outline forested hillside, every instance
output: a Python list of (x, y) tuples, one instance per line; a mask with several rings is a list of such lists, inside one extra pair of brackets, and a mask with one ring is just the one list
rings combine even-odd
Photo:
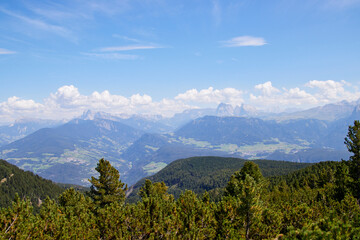
[(245, 162), (241, 169), (231, 176), (224, 190), (224, 194), (218, 202), (210, 202), (208, 194), (197, 195), (190, 190), (183, 191), (177, 200), (167, 191), (168, 187), (163, 183), (156, 183), (146, 180), (139, 192), (140, 200), (132, 204), (124, 203), (126, 187), (119, 179), (119, 173), (105, 160), (101, 159), (96, 169), (100, 174), (98, 178), (91, 178), (92, 186), (90, 192), (85, 196), (72, 188), (65, 191), (56, 201), (48, 199), (43, 203), (39, 214), (33, 214), (31, 202), (17, 198), (10, 208), (0, 209), (0, 238), (8, 239), (12, 238), (61, 239), (215, 239), (355, 239), (360, 235), (360, 215), (358, 186), (350, 184), (356, 182), (352, 173), (345, 176), (339, 174), (352, 172), (355, 161), (335, 163), (331, 162), (312, 165), (302, 170), (279, 177), (264, 178), (257, 164), (252, 161)]
[(57, 198), (65, 189), (61, 187), (49, 180), (44, 179), (28, 171), (26, 172), (11, 164), (3, 160), (0, 160), (0, 207), (8, 206), (15, 197), (16, 193), (18, 194), (21, 199), (25, 198), (29, 198), (34, 206), (40, 205), (42, 201), (44, 201), (47, 196), (51, 198)]
[[(356, 120), (350, 128), (344, 143), (351, 154), (349, 161), (318, 163), (282, 176), (265, 177), (258, 166), (254, 161), (245, 161), (240, 170), (233, 173), (228, 180), (218, 201), (212, 202), (208, 193), (197, 194), (190, 190), (184, 190), (176, 200), (168, 191), (169, 189), (164, 182), (153, 182), (147, 179), (139, 190), (140, 199), (135, 203), (125, 203), (127, 187), (120, 179), (120, 173), (106, 160), (100, 159), (96, 168), (99, 175), (90, 179), (91, 185), (90, 191), (85, 195), (71, 188), (67, 190), (56, 200), (46, 199), (42, 205), (39, 214), (33, 214), (31, 201), (16, 198), (10, 207), (0, 209), (0, 239), (24, 239), (28, 238), (43, 239), (247, 239), (360, 239), (360, 122)], [(184, 163), (190, 168), (194, 167), (208, 173), (212, 172), (212, 168), (200, 161), (191, 165), (193, 159), (185, 159), (177, 163)], [(268, 162), (264, 169), (270, 169), (267, 174), (277, 173), (282, 168), (273, 166), (273, 162)], [(213, 168), (219, 167), (221, 162), (211, 161), (217, 158), (203, 159), (214, 163)], [(197, 173), (193, 172), (185, 178)], [(279, 166), (281, 161), (274, 165)]]
[[(164, 182), (169, 188), (168, 192), (176, 197), (177, 199), (184, 190), (190, 190), (197, 194), (201, 194), (207, 191), (214, 191), (218, 190), (222, 193), (221, 189), (225, 187), (232, 174), (242, 168), (246, 160), (237, 158), (229, 158), (208, 156), (206, 157), (194, 157), (185, 159), (181, 159), (173, 162), (156, 174), (146, 178), (154, 182)], [(311, 164), (303, 163), (297, 163), (280, 161), (262, 160), (253, 160), (253, 162), (259, 165), (262, 173), (265, 177), (286, 174), (308, 166)], [(139, 199), (138, 192), (141, 187), (145, 182), (145, 177), (130, 188), (131, 193), (129, 196), (129, 201), (133, 202)], [(216, 198), (216, 192), (213, 192), (212, 196)]]

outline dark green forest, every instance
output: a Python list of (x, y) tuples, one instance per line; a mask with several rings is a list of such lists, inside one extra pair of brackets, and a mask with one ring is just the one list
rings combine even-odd
[(125, 194), (128, 187), (121, 181), (119, 173), (107, 160), (101, 159), (96, 168), (99, 175), (90, 179), (91, 187), (86, 195), (72, 188), (66, 190), (56, 199), (47, 198), (41, 205), (39, 213), (34, 213), (33, 205), (29, 199), (15, 198), (11, 206), (0, 209), (0, 239), (7, 239), (208, 239), (360, 239), (360, 122), (356, 121), (349, 128), (345, 143), (351, 155), (348, 161), (319, 163), (281, 176), (265, 176), (254, 161), (246, 161), (239, 170), (231, 175), (222, 191), (220, 198), (213, 202), (208, 192), (197, 194), (190, 190), (182, 191), (177, 199), (173, 196), (164, 182), (153, 182), (148, 179), (144, 181), (138, 193), (140, 199), (134, 203), (125, 203)]
[(8, 206), (15, 197), (16, 193), (22, 199), (27, 197), (32, 202), (34, 206), (38, 205), (48, 196), (51, 198), (56, 198), (63, 192), (65, 188), (57, 185), (51, 181), (42, 178), (28, 171), (24, 171), (13, 165), (5, 161), (0, 159), (0, 207)]
[[(154, 175), (143, 179), (139, 181), (130, 188), (130, 193), (126, 200), (128, 202), (133, 203), (140, 200), (139, 191), (144, 184), (147, 178), (153, 182), (164, 182), (168, 188), (168, 193), (173, 194), (176, 200), (185, 190), (190, 190), (197, 194), (203, 194), (206, 190), (209, 194), (211, 200), (219, 200), (232, 174), (243, 167), (246, 161), (246, 160), (238, 158), (231, 158), (208, 156), (203, 157), (194, 157), (176, 160)], [(260, 170), (264, 177), (283, 175), (309, 166), (312, 164), (306, 163), (299, 163), (268, 160), (253, 160), (253, 162), (259, 165)]]

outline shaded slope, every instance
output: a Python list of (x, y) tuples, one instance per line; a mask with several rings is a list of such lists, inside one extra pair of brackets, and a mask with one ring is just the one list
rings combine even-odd
[(30, 170), (46, 178), (59, 182), (85, 185), (89, 184), (87, 179), (94, 174), (94, 170), (99, 159), (105, 157), (121, 172), (128, 171), (128, 165), (126, 161), (121, 161), (120, 154), (127, 148), (137, 139), (143, 134), (143, 132), (121, 123), (103, 119), (85, 120), (76, 119), (66, 124), (60, 126), (56, 128), (48, 128), (39, 130), (32, 134), (24, 138), (7, 145), (0, 148), (1, 157), (25, 170)]
[[(154, 182), (164, 182), (169, 188), (169, 192), (177, 197), (183, 191), (187, 189), (191, 190), (199, 194), (205, 191), (210, 191), (215, 189), (224, 188), (229, 180), (231, 175), (236, 171), (240, 170), (246, 160), (237, 158), (209, 157), (193, 157), (191, 158), (176, 160), (160, 171), (156, 174), (147, 178)], [(265, 177), (269, 176), (285, 174), (308, 166), (311, 164), (264, 160), (254, 160), (255, 163), (258, 164), (262, 172)], [(144, 178), (132, 186), (132, 192), (129, 197), (130, 202), (137, 198), (137, 193), (145, 180)]]
[(246, 145), (252, 145), (263, 142), (271, 143), (275, 143), (278, 141), (293, 144), (297, 144), (307, 146), (317, 145), (327, 133), (328, 124), (324, 121), (313, 119), (306, 119), (290, 120), (278, 123), (278, 122), (267, 120), (263, 120), (256, 118), (230, 117), (219, 117), (207, 116), (195, 120), (187, 124), (174, 133), (178, 136), (188, 138), (192, 138), (197, 140), (210, 142), (210, 143), (215, 145), (224, 144), (235, 144), (239, 146)]
[(61, 187), (49, 180), (44, 179), (30, 172), (26, 172), (11, 164), (3, 160), (0, 160), (0, 207), (4, 207), (9, 205), (14, 198), (16, 193), (18, 193), (20, 198), (29, 197), (35, 206), (37, 205), (48, 196), (51, 198), (56, 199), (59, 194), (63, 192), (64, 188)]

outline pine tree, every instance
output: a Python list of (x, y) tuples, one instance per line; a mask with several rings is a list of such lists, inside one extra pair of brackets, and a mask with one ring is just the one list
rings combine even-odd
[(354, 196), (358, 199), (360, 199), (360, 121), (356, 120), (355, 122), (354, 120), (354, 126), (349, 126), (348, 130), (348, 134), (344, 142), (347, 147), (348, 151), (352, 153), (353, 154), (350, 158), (349, 170), (351, 178), (353, 179), (353, 192)]
[(238, 199), (240, 203), (237, 208), (237, 212), (244, 218), (245, 234), (245, 239), (250, 239), (251, 235), (251, 227), (257, 219), (262, 210), (261, 205), (260, 196), (264, 183), (264, 179), (257, 164), (249, 161), (244, 164), (242, 169), (232, 175), (228, 184), (225, 190), (225, 196), (232, 197)]
[(104, 206), (114, 202), (124, 202), (125, 198), (125, 192), (127, 189), (127, 184), (124, 188), (124, 183), (120, 179), (120, 175), (118, 171), (112, 166), (111, 166), (110, 162), (102, 158), (100, 159), (96, 169), (99, 173), (99, 178), (91, 177), (91, 180), (89, 180), (92, 185), (90, 189), (90, 196), (94, 201), (97, 206), (104, 207)]

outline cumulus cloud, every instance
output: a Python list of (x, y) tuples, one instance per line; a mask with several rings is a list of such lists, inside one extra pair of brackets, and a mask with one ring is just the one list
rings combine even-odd
[(9, 98), (0, 104), (0, 116), (1, 122), (10, 122), (25, 117), (51, 119), (70, 119), (80, 115), (85, 111), (89, 109), (93, 111), (104, 111), (113, 114), (157, 114), (169, 117), (176, 113), (182, 112), (187, 109), (206, 107), (215, 107), (220, 103), (225, 103), (232, 104), (233, 106), (245, 103), (252, 105), (258, 109), (268, 111), (281, 111), (287, 108), (308, 108), (344, 100), (353, 101), (358, 99), (360, 95), (357, 87), (343, 81), (325, 80), (327, 81), (311, 80), (301, 87), (287, 88), (276, 87), (269, 81), (255, 85), (253, 91), (248, 92), (234, 88), (230, 88), (216, 89), (212, 87), (198, 90), (196, 89), (191, 89), (177, 95), (173, 98), (165, 98), (159, 101), (154, 101), (150, 95), (137, 93), (127, 97), (110, 93), (107, 89), (101, 92), (95, 91), (88, 95), (81, 94), (78, 88), (73, 85), (66, 85), (59, 88), (44, 99), (41, 104), (30, 99), (24, 99), (14, 96)]
[(279, 92), (280, 92), (280, 90), (272, 86), (272, 84), (269, 80), (268, 82), (266, 82), (262, 84), (255, 85), (255, 89), (257, 89), (261, 91), (264, 96), (270, 96)]
[(233, 88), (215, 89), (212, 87), (207, 88), (209, 89), (203, 89), (199, 91), (197, 89), (193, 89), (189, 90), (184, 93), (179, 94), (174, 98), (177, 100), (188, 101), (204, 103), (217, 103), (217, 104), (222, 102), (236, 104), (240, 104), (244, 101), (242, 97), (243, 91)]
[(42, 104), (36, 103), (35, 101), (31, 100), (20, 99), (19, 97), (14, 96), (9, 98), (8, 99), (6, 102), (0, 103), (0, 108), (9, 112), (13, 111), (22, 110), (34, 110), (38, 109), (42, 107)]
[(152, 98), (148, 95), (144, 94), (146, 95), (135, 94), (130, 97), (131, 103), (135, 105), (139, 104), (142, 105), (150, 104), (152, 102)]
[(351, 87), (347, 82), (343, 81), (326, 80), (326, 81), (313, 80), (306, 83), (304, 87), (308, 88), (308, 91), (298, 87), (289, 89), (283, 88), (281, 90), (273, 87), (271, 82), (268, 82), (254, 86), (256, 90), (260, 91), (260, 94), (256, 95), (252, 93), (250, 95), (250, 102), (260, 108), (280, 111), (288, 107), (300, 106), (304, 108), (316, 106), (345, 100), (350, 101), (354, 101), (359, 98), (360, 94), (356, 89), (345, 89)]
[(259, 37), (247, 36), (238, 36), (226, 41), (223, 41), (221, 42), (223, 47), (235, 47), (254, 46), (262, 46), (266, 44), (268, 44), (267, 43), (264, 38)]
[(17, 119), (19, 119), (25, 117), (40, 117), (41, 115), (41, 111), (43, 110), (44, 106), (43, 104), (37, 103), (33, 100), (28, 100), (19, 98), (19, 97), (14, 96), (9, 98), (8, 97), (7, 101), (0, 103), (0, 122), (7, 123), (11, 122)]
[(345, 80), (338, 82), (332, 80), (322, 81), (316, 80), (312, 80), (305, 84), (305, 86), (318, 90), (316, 94), (315, 93), (316, 98), (325, 103), (336, 101), (339, 101), (343, 99), (347, 99), (353, 101), (353, 100), (357, 100), (360, 96), (358, 92), (354, 92), (348, 91), (344, 88), (348, 86), (351, 87)]

